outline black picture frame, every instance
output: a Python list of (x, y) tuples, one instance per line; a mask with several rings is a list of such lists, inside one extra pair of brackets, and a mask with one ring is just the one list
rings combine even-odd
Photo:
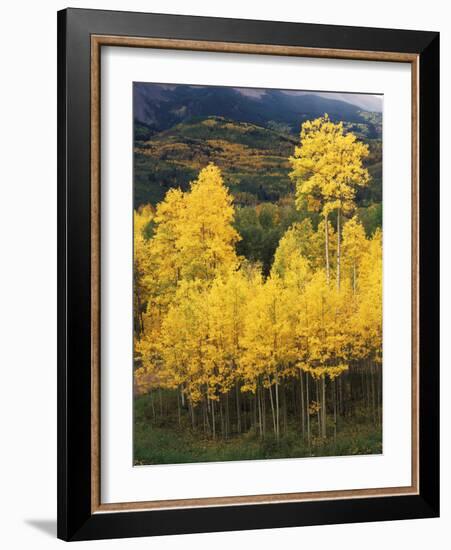
[[(437, 517), (439, 513), (439, 33), (431, 32), (305, 24), (77, 9), (69, 9), (58, 12), (58, 537), (65, 540), (79, 540), (285, 527), (310, 525)], [(91, 508), (91, 258), (91, 163), (91, 131), (90, 100), (92, 35), (106, 35), (275, 45), (362, 51), (411, 53), (418, 55), (419, 65), (418, 97), (419, 101), (418, 137), (419, 142), (419, 494), (412, 495), (195, 508), (92, 513)]]

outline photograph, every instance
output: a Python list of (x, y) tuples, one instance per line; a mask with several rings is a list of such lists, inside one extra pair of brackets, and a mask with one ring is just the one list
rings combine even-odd
[(180, 84), (133, 82), (133, 294), (133, 403), (134, 466), (166, 464), (381, 454), (383, 450), (382, 258), (383, 254), (382, 189), (383, 95), (319, 91), (207, 86)]
[[(361, 12), (338, 10), (328, 25), (322, 8), (315, 17), (276, 8), (271, 18), (262, 13), (212, 16), (210, 4), (190, 15), (104, 9), (65, 8), (58, 11), (57, 24), (57, 351), (57, 538), (67, 541), (159, 537), (200, 534), (278, 532), (286, 528), (339, 525), (350, 541), (357, 524), (438, 518), (440, 514), (440, 90), (440, 32), (420, 29), (421, 21), (410, 14), (379, 9), (361, 19)], [(40, 125), (49, 135), (38, 143), (52, 143), (53, 124)], [(10, 180), (18, 177), (16, 161)], [(420, 20), (435, 28), (431, 17)]]

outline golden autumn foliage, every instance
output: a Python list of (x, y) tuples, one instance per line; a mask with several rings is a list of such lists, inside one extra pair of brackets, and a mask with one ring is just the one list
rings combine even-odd
[(357, 188), (366, 186), (369, 181), (369, 174), (362, 161), (369, 155), (369, 150), (367, 145), (357, 140), (356, 136), (350, 132), (346, 132), (342, 123), (333, 123), (326, 113), (324, 116), (304, 123), (301, 130), (300, 143), (290, 160), (293, 169), (290, 176), (296, 184), (296, 201), (298, 206), (302, 207), (306, 203), (309, 210), (321, 212), (325, 222), (325, 250), (326, 274), (328, 281), (330, 276), (330, 251), (328, 218), (331, 213), (335, 211), (337, 216), (336, 229), (337, 240), (336, 251), (336, 268), (337, 286), (340, 287), (341, 279), (341, 217), (352, 213), (355, 207), (354, 201)]
[(310, 209), (320, 211), (324, 214), (328, 214), (335, 209), (340, 208), (345, 212), (352, 210), (357, 186), (367, 186), (369, 176), (367, 170), (363, 166), (362, 161), (369, 153), (368, 146), (357, 140), (355, 135), (344, 131), (343, 123), (333, 123), (327, 115), (303, 124), (300, 138), (301, 145), (295, 148), (294, 156), (290, 158), (292, 167), (291, 178), (297, 182), (296, 195), (298, 203), (306, 201)]
[[(188, 404), (194, 426), (196, 408), (202, 405), (203, 422), (211, 424), (214, 436), (217, 411), (229, 406), (229, 393), (236, 392), (237, 408), (241, 394), (255, 398), (255, 419), (263, 436), (265, 394), (269, 399), (274, 434), (280, 438), (281, 387), (300, 382), (303, 402), (302, 423), (312, 415), (319, 415), (322, 436), (326, 437), (326, 384), (333, 384), (347, 370), (362, 361), (380, 363), (382, 354), (382, 234), (379, 230), (369, 239), (356, 216), (333, 228), (328, 216), (334, 210), (346, 216), (352, 212), (356, 188), (368, 184), (368, 174), (361, 163), (369, 150), (352, 135), (344, 132), (343, 125), (332, 123), (327, 116), (303, 124), (300, 144), (291, 160), (298, 204), (307, 200), (310, 209), (322, 212), (323, 218), (315, 229), (308, 218), (289, 227), (279, 242), (269, 276), (265, 279), (258, 267), (237, 256), (235, 247), (240, 238), (234, 227), (234, 205), (219, 168), (212, 164), (202, 169), (187, 191), (171, 189), (155, 208), (147, 207), (135, 212), (134, 223), (135, 331), (136, 386), (141, 393), (157, 388), (176, 390), (181, 399)], [(330, 282), (331, 261), (337, 261), (338, 285)], [(308, 395), (316, 388), (316, 401)]]

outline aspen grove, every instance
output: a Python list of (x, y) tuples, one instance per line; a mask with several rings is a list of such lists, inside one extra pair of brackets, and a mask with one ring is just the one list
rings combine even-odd
[(136, 394), (146, 398), (149, 409), (149, 425), (154, 422), (197, 433), (210, 442), (226, 441), (249, 434), (260, 441), (271, 440), (278, 446), (289, 431), (302, 441), (306, 456), (315, 455), (315, 446), (325, 441), (335, 441), (340, 433), (341, 421), (363, 413), (371, 424), (380, 428), (382, 420), (382, 233), (379, 228), (368, 236), (357, 214), (355, 199), (358, 189), (367, 186), (371, 178), (364, 164), (369, 147), (327, 116), (303, 123), (299, 143), (289, 160), (296, 207), (317, 214), (317, 224), (307, 217), (290, 225), (278, 243), (269, 273), (264, 273), (261, 265), (236, 253), (241, 237), (234, 224), (237, 209), (219, 168), (210, 162), (185, 191), (172, 187), (155, 207), (147, 204), (134, 211), (134, 378)]

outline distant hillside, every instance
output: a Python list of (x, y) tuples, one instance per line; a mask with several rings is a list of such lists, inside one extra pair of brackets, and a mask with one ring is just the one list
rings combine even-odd
[[(276, 202), (294, 191), (289, 175), (290, 167), (288, 159), (293, 153), (299, 138), (290, 133), (285, 133), (275, 124), (273, 129), (260, 126), (254, 123), (231, 120), (221, 116), (195, 117), (150, 136), (136, 136), (134, 160), (134, 199), (135, 207), (148, 202), (155, 204), (163, 199), (168, 189), (172, 187), (188, 188), (189, 182), (196, 178), (199, 171), (210, 162), (217, 164), (222, 170), (226, 183), (234, 195), (236, 206), (252, 205), (262, 202)], [(373, 177), (371, 185), (359, 195), (359, 206), (381, 201), (381, 141), (366, 139), (370, 146), (371, 154), (367, 164)]]
[(251, 123), (236, 122), (220, 117), (208, 117), (203, 119), (196, 118), (155, 135), (149, 140), (135, 142), (135, 206), (147, 202), (155, 203), (162, 199), (168, 188), (176, 186), (187, 188), (190, 180), (195, 179), (199, 170), (210, 162), (214, 162), (222, 169), (226, 182), (235, 196), (238, 203), (247, 204), (263, 201), (276, 201), (293, 190), (288, 176), (289, 168), (288, 158), (293, 152), (296, 140), (292, 136), (287, 136)]

